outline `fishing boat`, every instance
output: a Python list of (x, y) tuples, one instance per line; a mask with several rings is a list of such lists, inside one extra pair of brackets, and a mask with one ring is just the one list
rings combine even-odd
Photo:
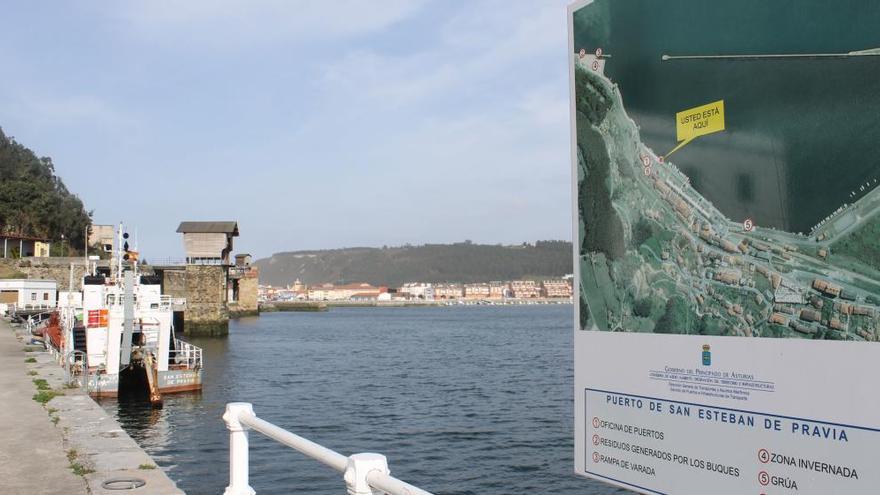
[(69, 377), (95, 397), (133, 396), (147, 398), (154, 404), (160, 404), (162, 394), (200, 390), (202, 382), (202, 349), (176, 337), (174, 330), (173, 305), (180, 302), (161, 294), (161, 285), (157, 276), (139, 274), (135, 250), (130, 252), (126, 241), (118, 243), (124, 246), (125, 254), (117, 251), (110, 275), (88, 274), (82, 280), (81, 304), (61, 306), (50, 318), (43, 332), (45, 344), (69, 372)]

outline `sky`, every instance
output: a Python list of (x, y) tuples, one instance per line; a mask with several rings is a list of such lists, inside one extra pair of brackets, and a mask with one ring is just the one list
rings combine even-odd
[(71, 2), (8, 2), (0, 19), (0, 128), (40, 156), (50, 156), (67, 187), (81, 198), (97, 224), (125, 222), (130, 231), (137, 230), (140, 251), (146, 259), (184, 257), (182, 239), (174, 230), (182, 220), (235, 220), (240, 223), (234, 251), (260, 257), (291, 250), (472, 241), (491, 244), (571, 238), (571, 180), (565, 0), (199, 0), (85, 1)]

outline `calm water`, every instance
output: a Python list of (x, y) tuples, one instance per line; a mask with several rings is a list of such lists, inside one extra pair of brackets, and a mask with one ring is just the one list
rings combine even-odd
[[(226, 401), (252, 401), (257, 415), (345, 454), (371, 450), (385, 454), (394, 475), (439, 494), (507, 494), (518, 493), (599, 494), (627, 493), (572, 476), (572, 308), (562, 306), (335, 309), (326, 313), (272, 313), (231, 323), (229, 338), (192, 340), (206, 350), (205, 387), (200, 395), (166, 395), (165, 408), (157, 412), (105, 400), (103, 404), (189, 495), (222, 493), (228, 477), (228, 435), (220, 418)], [(261, 494), (299, 493), (337, 495), (345, 491), (340, 474), (253, 433), (251, 447), (251, 485)]]
[(601, 46), (611, 56), (605, 70), (620, 86), (626, 110), (641, 128), (642, 140), (662, 155), (675, 146), (675, 112), (721, 99), (725, 101), (726, 131), (696, 139), (670, 159), (691, 177), (694, 186), (732, 219), (752, 218), (759, 224), (803, 233), (844, 203), (851, 203), (870, 189), (858, 192), (860, 185), (880, 178), (880, 69), (880, 57), (822, 59), (661, 61), (661, 55), (843, 53), (880, 47), (880, 3), (868, 0), (842, 0), (835, 2), (812, 0), (745, 0), (721, 3), (698, 0), (598, 0), (575, 14), (575, 49), (593, 50)]

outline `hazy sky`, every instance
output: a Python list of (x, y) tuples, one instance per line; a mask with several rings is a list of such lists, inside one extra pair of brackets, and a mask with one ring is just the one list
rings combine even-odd
[(125, 222), (138, 230), (141, 251), (146, 259), (183, 256), (181, 237), (174, 232), (180, 220), (238, 220), (241, 232), (235, 250), (262, 256), (285, 250), (472, 240), (487, 243), (512, 243), (540, 239), (570, 239), (570, 181), (565, 0), (384, 0), (144, 1), (17, 2), (4, 4), (0, 22), (0, 127), (39, 155), (52, 157), (59, 175), (93, 212), (96, 223)]

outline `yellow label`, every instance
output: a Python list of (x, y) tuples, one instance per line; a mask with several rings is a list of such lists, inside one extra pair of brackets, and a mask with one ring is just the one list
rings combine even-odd
[(697, 137), (725, 130), (724, 107), (724, 101), (720, 100), (715, 102), (710, 103), (676, 113), (677, 141), (689, 141)]

